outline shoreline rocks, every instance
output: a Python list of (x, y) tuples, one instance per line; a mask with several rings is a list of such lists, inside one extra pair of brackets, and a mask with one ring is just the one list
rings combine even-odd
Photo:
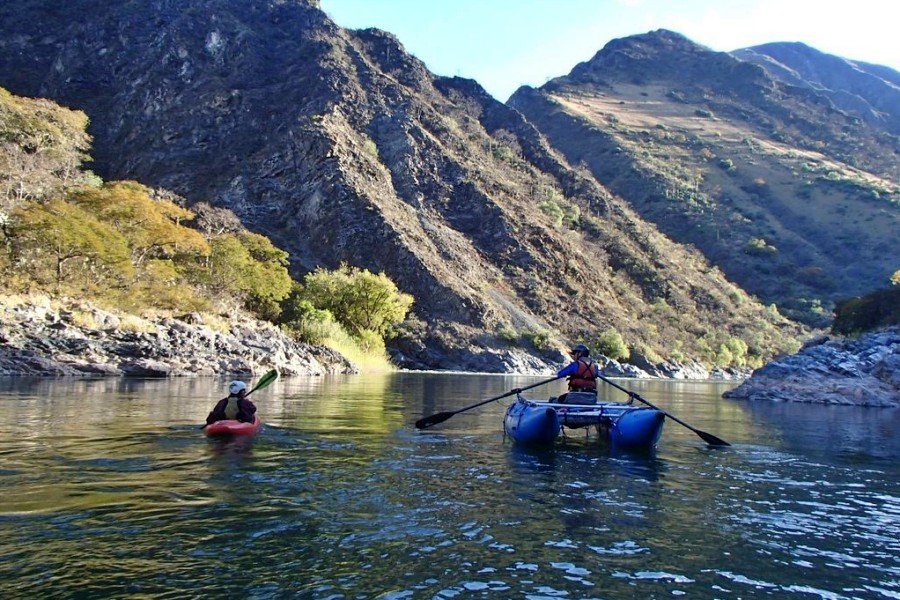
[[(109, 312), (80, 300), (31, 297), (0, 296), (0, 376), (46, 376), (159, 378), (189, 376), (244, 375), (277, 368), (282, 375), (312, 375), (357, 373), (358, 369), (345, 358), (329, 348), (296, 342), (271, 324), (240, 315), (223, 318), (193, 313), (178, 316), (140, 317)], [(456, 348), (451, 351), (423, 347), (431, 365), (411, 360), (394, 348), (391, 352), (394, 362), (400, 369), (543, 375), (552, 374), (569, 360), (562, 352), (544, 351), (540, 357), (523, 349)], [(710, 371), (696, 362), (681, 363), (674, 361), (655, 364), (650, 361), (622, 363), (600, 355), (597, 359), (604, 376), (642, 379), (731, 380), (746, 377), (747, 373), (731, 369)]]
[(778, 359), (753, 372), (752, 376), (740, 386), (723, 394), (725, 398), (735, 399), (804, 402), (809, 403), (888, 407), (900, 407), (900, 325), (865, 334), (856, 339), (819, 337), (811, 340), (796, 354)]
[(246, 375), (276, 368), (284, 375), (316, 375), (357, 372), (357, 368), (341, 355), (330, 349), (296, 342), (270, 324), (240, 316), (233, 316), (214, 327), (204, 324), (201, 315), (193, 313), (179, 317), (143, 318), (113, 314), (82, 302), (51, 301), (45, 296), (19, 303), (0, 298), (0, 376), (87, 376), (168, 377), (230, 374)]

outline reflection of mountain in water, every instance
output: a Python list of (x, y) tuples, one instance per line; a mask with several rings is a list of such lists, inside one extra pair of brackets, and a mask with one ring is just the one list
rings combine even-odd
[(763, 421), (780, 432), (783, 439), (792, 446), (808, 451), (815, 448), (831, 454), (859, 454), (884, 458), (900, 457), (900, 409), (839, 406), (818, 406), (790, 403), (761, 403), (751, 402), (746, 404), (746, 408), (757, 421)]

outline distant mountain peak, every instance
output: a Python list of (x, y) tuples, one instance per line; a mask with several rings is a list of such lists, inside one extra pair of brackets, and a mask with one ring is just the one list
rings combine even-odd
[(668, 79), (684, 81), (702, 81), (721, 82), (740, 78), (743, 84), (771, 86), (764, 71), (754, 65), (743, 63), (728, 53), (715, 51), (671, 30), (659, 29), (645, 33), (612, 40), (608, 43), (589, 60), (579, 64), (566, 76), (552, 80), (547, 87), (553, 88), (570, 84), (591, 84), (603, 86), (617, 81), (638, 84), (651, 80)]
[(775, 79), (784, 83), (801, 88), (812, 89), (828, 98), (840, 110), (896, 135), (900, 133), (900, 73), (888, 67), (870, 64), (826, 53), (799, 42), (774, 42), (737, 50), (731, 53), (742, 60), (760, 65)]

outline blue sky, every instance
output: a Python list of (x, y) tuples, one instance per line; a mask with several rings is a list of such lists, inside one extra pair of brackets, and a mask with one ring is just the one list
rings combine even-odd
[(431, 71), (441, 75), (456, 75), (475, 79), (503, 102), (520, 84), (541, 85), (550, 78), (566, 74), (579, 62), (589, 59), (610, 40), (662, 28), (675, 30), (704, 45), (723, 51), (774, 41), (800, 41), (825, 52), (884, 65), (900, 70), (900, 40), (896, 30), (900, 19), (900, 2), (894, 0), (681, 0), (321, 0), (322, 8), (341, 26), (351, 28), (379, 27), (396, 35), (408, 51), (424, 61)]

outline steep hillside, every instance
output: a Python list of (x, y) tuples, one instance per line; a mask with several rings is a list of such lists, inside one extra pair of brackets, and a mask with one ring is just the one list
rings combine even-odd
[(580, 165), (673, 240), (696, 246), (731, 279), (766, 302), (775, 302), (787, 315), (819, 325), (827, 323), (834, 300), (883, 286), (897, 267), (900, 254), (900, 200), (896, 136), (842, 112), (815, 89), (782, 84), (757, 65), (699, 46), (678, 34), (662, 30), (611, 42), (589, 61), (539, 89), (521, 88), (510, 100), (573, 165)]
[(695, 250), (673, 243), (595, 180), (593, 175), (557, 153), (520, 114), (493, 100), (474, 82), (434, 77), (390, 35), (376, 30), (348, 31), (336, 27), (312, 2), (232, 0), (122, 2), (28, 0), (0, 8), (0, 84), (19, 94), (48, 97), (86, 112), (91, 119), (97, 171), (108, 178), (131, 178), (235, 210), (247, 226), (269, 236), (290, 253), (295, 272), (345, 263), (385, 272), (416, 299), (414, 310), (425, 325), (412, 323), (397, 342), (409, 365), (494, 370), (529, 369), (543, 363), (526, 355), (553, 349), (553, 337), (591, 340), (606, 329), (618, 329), (632, 348), (652, 359), (694, 357), (727, 364), (744, 350), (754, 362), (788, 346), (798, 329), (733, 286)]
[(830, 99), (837, 108), (861, 119), (872, 125), (895, 135), (900, 134), (900, 73), (889, 68), (846, 59), (823, 53), (802, 43), (773, 43), (732, 51), (733, 55), (743, 60), (759, 64), (774, 78), (784, 83), (814, 90)]

